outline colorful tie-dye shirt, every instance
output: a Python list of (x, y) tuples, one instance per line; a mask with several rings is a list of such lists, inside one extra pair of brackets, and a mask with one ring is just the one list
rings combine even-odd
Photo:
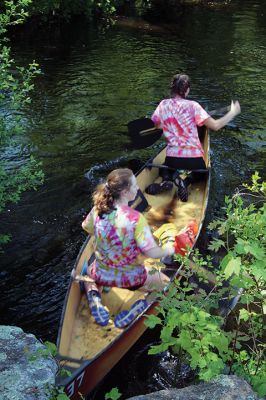
[(211, 116), (196, 102), (180, 98), (172, 98), (161, 101), (151, 118), (155, 124), (157, 126), (161, 128), (168, 142), (166, 153), (167, 156), (172, 157), (183, 157), (188, 158), (203, 157), (204, 153), (198, 136), (197, 125), (200, 126), (204, 125), (205, 120)]
[(110, 214), (105, 214), (100, 218), (93, 208), (84, 221), (82, 225), (87, 232), (95, 235), (95, 251), (96, 259), (91, 270), (91, 276), (98, 285), (123, 287), (124, 288), (142, 285), (146, 282), (147, 273), (143, 264), (137, 260), (140, 253), (144, 253), (157, 245), (146, 220), (142, 214), (126, 205), (117, 206)]

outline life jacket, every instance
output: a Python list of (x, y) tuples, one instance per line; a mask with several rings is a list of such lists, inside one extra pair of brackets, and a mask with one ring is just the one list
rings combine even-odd
[(175, 250), (175, 253), (178, 253), (182, 255), (185, 255), (187, 251), (187, 248), (192, 248), (195, 241), (195, 238), (197, 234), (198, 230), (198, 226), (196, 220), (193, 220), (187, 224), (187, 226), (182, 229), (175, 238), (174, 246)]
[(178, 233), (176, 226), (172, 223), (168, 223), (161, 225), (161, 227), (156, 230), (153, 234), (159, 241), (162, 248), (165, 248), (167, 244), (168, 245), (170, 244), (174, 245), (175, 239)]
[(176, 253), (183, 255), (186, 255), (187, 247), (192, 248), (195, 240), (196, 235), (198, 231), (198, 226), (196, 220), (192, 220), (180, 231), (178, 233), (176, 226), (172, 223), (163, 224), (162, 226), (153, 233), (156, 238), (159, 239), (162, 248), (169, 247), (169, 245), (173, 245)]

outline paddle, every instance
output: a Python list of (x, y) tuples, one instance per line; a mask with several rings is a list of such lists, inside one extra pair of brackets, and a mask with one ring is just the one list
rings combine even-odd
[[(128, 129), (128, 133), (131, 139), (132, 146), (136, 149), (140, 149), (148, 147), (155, 143), (159, 139), (161, 138), (163, 131), (162, 129), (156, 128), (152, 120), (148, 118), (144, 117), (144, 118), (137, 119), (132, 121), (127, 124)], [(224, 113), (230, 110), (230, 106), (229, 106), (209, 111), (208, 114), (211, 116), (219, 114)]]
[(75, 275), (72, 279), (76, 282), (80, 282), (95, 283), (95, 281), (93, 279), (86, 275), (82, 276), (84, 275)]
[(135, 149), (140, 149), (148, 147), (155, 143), (162, 136), (163, 130), (156, 128), (152, 120), (148, 118), (141, 118), (132, 121), (127, 124), (128, 129), (128, 133), (131, 139), (131, 143)]

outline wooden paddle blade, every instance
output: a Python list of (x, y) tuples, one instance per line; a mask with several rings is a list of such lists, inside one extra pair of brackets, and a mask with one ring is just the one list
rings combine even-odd
[(134, 147), (135, 148), (139, 149), (148, 147), (155, 143), (161, 136), (163, 131), (161, 129), (157, 129), (154, 124), (152, 120), (148, 118), (142, 118), (135, 120), (128, 123), (128, 132), (131, 139), (131, 142)]

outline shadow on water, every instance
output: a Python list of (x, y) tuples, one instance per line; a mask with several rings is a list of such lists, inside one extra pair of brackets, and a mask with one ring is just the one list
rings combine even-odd
[[(14, 57), (18, 63), (25, 64), (33, 59), (40, 63), (42, 74), (37, 80), (31, 106), (24, 110), (26, 133), (21, 139), (24, 145), (22, 154), (17, 148), (2, 156), (21, 165), (26, 161), (28, 144), (34, 156), (43, 163), (46, 180), (38, 192), (25, 193), (18, 205), (10, 205), (0, 220), (2, 232), (11, 232), (12, 240), (0, 257), (0, 302), (1, 324), (17, 325), (43, 339), (55, 341), (61, 312), (71, 270), (85, 235), (81, 230), (81, 221), (91, 206), (91, 194), (96, 184), (114, 168), (127, 166), (135, 171), (160, 148), (161, 144), (156, 144), (149, 149), (139, 150), (130, 149), (126, 129), (127, 121), (152, 113), (157, 102), (166, 96), (171, 75), (177, 71), (186, 71), (192, 78), (191, 96), (211, 110), (229, 104), (231, 98), (240, 99), (242, 114), (219, 133), (211, 133), (212, 173), (210, 198), (206, 222), (221, 215), (225, 194), (230, 195), (242, 182), (248, 182), (252, 173), (257, 169), (265, 179), (265, 89), (266, 46), (265, 5), (258, 1), (234, 1), (234, 7), (216, 9), (201, 7), (190, 8), (182, 14), (176, 27), (147, 29), (147, 25), (137, 27), (116, 24), (107, 31), (80, 23), (56, 31), (50, 27), (46, 37), (39, 35), (35, 41), (22, 38), (20, 43), (15, 43)], [(112, 373), (112, 387), (119, 386), (121, 373), (130, 388), (130, 395), (161, 387), (167, 379), (162, 375), (155, 379), (152, 365), (141, 374), (141, 362), (149, 364), (145, 354), (148, 344), (157, 340), (156, 334), (146, 333), (144, 341), (137, 345)], [(172, 362), (163, 356), (157, 363)]]

